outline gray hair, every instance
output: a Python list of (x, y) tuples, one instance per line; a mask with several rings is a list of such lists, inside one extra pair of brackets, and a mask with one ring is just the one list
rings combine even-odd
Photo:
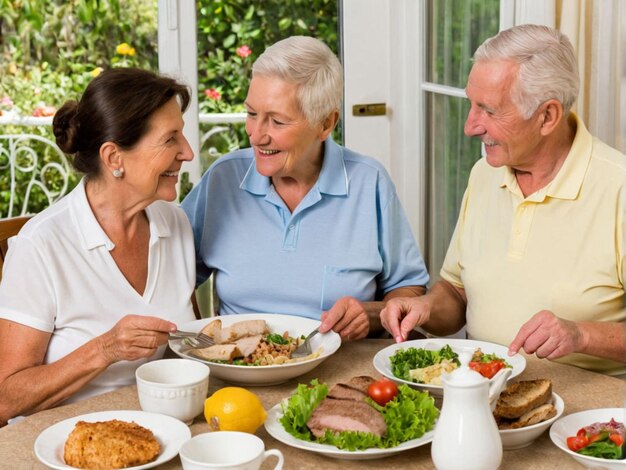
[(321, 123), (331, 112), (340, 110), (343, 91), (343, 69), (338, 59), (328, 46), (321, 41), (312, 37), (302, 36), (293, 36), (277, 42), (265, 50), (254, 63), (252, 69), (252, 78), (256, 75), (276, 77), (298, 86), (297, 97), (299, 107), (309, 124)]
[(579, 76), (576, 56), (572, 45), (567, 36), (552, 28), (540, 25), (526, 24), (510, 28), (487, 40), (474, 53), (474, 62), (480, 62), (502, 60), (510, 60), (520, 65), (517, 80), (511, 91), (511, 98), (526, 119), (530, 118), (541, 104), (550, 99), (556, 99), (562, 104), (566, 115), (576, 100), (579, 92)]

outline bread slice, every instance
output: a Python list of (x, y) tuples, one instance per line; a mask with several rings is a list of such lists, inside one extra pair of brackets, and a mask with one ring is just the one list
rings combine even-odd
[(502, 392), (496, 404), (494, 414), (497, 418), (516, 419), (536, 408), (546, 403), (551, 399), (552, 393), (552, 382), (548, 379), (538, 379), (534, 380), (521, 381), (510, 385)]

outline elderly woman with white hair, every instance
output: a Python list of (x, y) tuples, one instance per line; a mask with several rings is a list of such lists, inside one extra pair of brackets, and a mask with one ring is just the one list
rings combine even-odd
[(255, 61), (245, 105), (247, 110), (246, 129), (252, 147), (227, 154), (212, 165), (181, 205), (192, 223), (196, 246), (197, 282), (202, 283), (214, 272), (221, 315), (254, 312), (290, 314), (321, 320), (320, 331), (334, 330), (347, 340), (359, 339), (380, 330), (379, 313), (388, 299), (398, 296), (414, 296), (423, 294), (429, 279), (423, 260), (389, 175), (375, 159), (358, 154), (333, 142), (331, 134), (338, 121), (343, 89), (342, 69), (338, 59), (324, 43), (312, 37), (295, 36), (280, 41), (270, 47)]

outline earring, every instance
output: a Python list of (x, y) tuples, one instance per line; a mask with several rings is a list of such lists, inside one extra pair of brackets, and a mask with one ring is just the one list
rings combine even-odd
[(123, 168), (119, 168), (121, 169), (114, 169), (112, 172), (113, 176), (116, 178), (120, 178), (123, 174), (124, 171)]

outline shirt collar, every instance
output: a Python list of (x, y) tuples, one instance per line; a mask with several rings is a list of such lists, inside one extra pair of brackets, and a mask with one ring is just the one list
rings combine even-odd
[[(315, 185), (321, 193), (340, 196), (348, 194), (349, 185), (343, 155), (343, 148), (338, 145), (329, 137), (324, 141), (324, 158), (319, 177)], [(239, 187), (255, 195), (267, 195), (271, 185), (270, 178), (264, 176), (257, 172), (254, 157)]]
[[(583, 122), (575, 113), (571, 112), (568, 118), (569, 123), (575, 126), (576, 130), (575, 137), (569, 152), (562, 166), (555, 177), (546, 187), (539, 190), (535, 195), (543, 198), (548, 197), (573, 200), (578, 196), (592, 155), (593, 137), (586, 128)], [(519, 191), (519, 187), (514, 172), (509, 166), (503, 167), (503, 179), (500, 187), (507, 187), (511, 190)]]
[[(96, 248), (100, 246), (104, 246), (110, 251), (114, 249), (115, 245), (107, 235), (98, 222), (90, 206), (87, 198), (85, 189), (86, 179), (83, 177), (71, 195), (71, 205), (75, 220), (79, 228), (79, 234), (83, 248), (89, 250)], [(164, 202), (158, 201), (145, 208), (146, 213), (150, 226), (150, 241), (163, 237), (168, 237), (172, 234), (170, 228), (162, 213), (154, 208), (153, 204)]]

